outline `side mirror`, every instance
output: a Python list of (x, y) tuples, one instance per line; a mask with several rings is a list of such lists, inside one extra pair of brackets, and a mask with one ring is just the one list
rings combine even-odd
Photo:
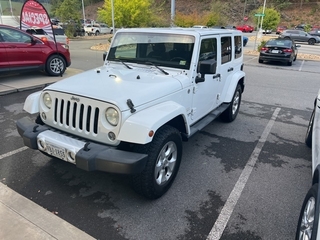
[(216, 72), (217, 63), (215, 59), (210, 59), (208, 60), (204, 60), (199, 62), (200, 66), (199, 64), (199, 72), (202, 74), (200, 75), (211, 74), (215, 74)]

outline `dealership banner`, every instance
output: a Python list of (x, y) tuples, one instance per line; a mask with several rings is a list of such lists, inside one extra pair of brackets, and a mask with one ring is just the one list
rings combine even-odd
[(50, 20), (50, 18), (46, 10), (43, 5), (36, 0), (26, 0), (22, 7), (21, 11), (20, 22), (20, 29), (25, 31), (29, 28), (36, 27), (41, 28), (51, 37), (55, 40), (55, 37), (53, 33), (52, 24)]

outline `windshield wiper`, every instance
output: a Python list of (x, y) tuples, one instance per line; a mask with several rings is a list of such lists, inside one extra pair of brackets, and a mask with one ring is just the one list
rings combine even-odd
[(159, 70), (166, 75), (169, 75), (169, 73), (164, 70), (152, 62), (145, 62), (145, 64), (152, 65), (158, 69)]
[(120, 62), (129, 69), (132, 69), (132, 67), (131, 67), (123, 61), (120, 59), (115, 59), (117, 58), (111, 60), (115, 61), (119, 61)]

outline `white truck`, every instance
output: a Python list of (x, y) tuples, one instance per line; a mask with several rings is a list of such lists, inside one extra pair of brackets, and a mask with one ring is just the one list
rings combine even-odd
[(26, 146), (40, 151), (45, 154), (74, 164), (79, 168), (89, 171), (97, 170), (106, 172), (131, 175), (133, 187), (137, 192), (150, 199), (159, 198), (170, 188), (177, 174), (182, 156), (182, 142), (188, 139), (219, 116), (226, 122), (232, 122), (238, 114), (242, 95), (245, 85), (245, 74), (243, 70), (243, 36), (240, 31), (221, 29), (181, 29), (169, 28), (149, 29), (124, 29), (117, 31), (112, 41), (109, 51), (106, 55), (103, 66), (79, 74), (53, 84), (27, 97), (23, 109), (31, 114), (39, 114), (35, 120), (25, 117), (17, 121), (17, 128)]
[(97, 35), (95, 36), (102, 34), (111, 34), (113, 33), (113, 29), (111, 28), (106, 24), (100, 23), (101, 24), (96, 23), (94, 24), (88, 24), (84, 26), (84, 30), (86, 34), (90, 36), (93, 35)]

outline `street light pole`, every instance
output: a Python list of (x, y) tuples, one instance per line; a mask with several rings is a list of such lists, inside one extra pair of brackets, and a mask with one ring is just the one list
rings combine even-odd
[(85, 14), (84, 5), (84, 1), (82, 0), (82, 5), (83, 17), (84, 25), (86, 23)]
[[(260, 30), (262, 29), (263, 20), (265, 11), (266, 1), (267, 0), (264, 0), (263, 10), (262, 15), (261, 21)], [(265, 29), (265, 31), (266, 31), (266, 30)]]
[(112, 14), (112, 29), (114, 35), (115, 32), (114, 17), (114, 0), (111, 0), (111, 4)]

